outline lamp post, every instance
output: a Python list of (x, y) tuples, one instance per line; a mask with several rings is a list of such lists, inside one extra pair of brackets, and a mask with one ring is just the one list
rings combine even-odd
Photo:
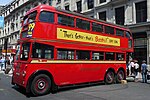
[(6, 36), (4, 43), (5, 56), (5, 68), (6, 70), (6, 66), (7, 56), (7, 48), (8, 42), (8, 38)]

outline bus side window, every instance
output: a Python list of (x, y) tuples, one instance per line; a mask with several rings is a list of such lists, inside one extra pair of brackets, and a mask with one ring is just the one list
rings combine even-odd
[(58, 49), (57, 52), (57, 59), (74, 59), (74, 51), (72, 50), (62, 49)]
[(77, 17), (76, 22), (76, 27), (82, 29), (86, 30), (90, 30), (90, 22), (85, 20), (79, 19)]
[[(53, 49), (55, 48), (49, 45), (37, 43), (34, 43), (32, 49), (33, 47), (32, 54), (32, 58), (36, 58), (49, 59), (53, 59)], [(41, 47), (42, 47), (42, 48), (41, 49)]]
[(90, 51), (84, 51), (78, 50), (76, 53), (76, 59), (85, 60), (90, 60)]
[(116, 29), (116, 34), (117, 36), (121, 36), (124, 37), (124, 31), (119, 29)]
[(104, 53), (102, 52), (92, 52), (92, 60), (104, 60)]
[(121, 59), (121, 61), (124, 60), (124, 56), (125, 57), (123, 53), (117, 53), (116, 56), (117, 58), (115, 59), (120, 61)]
[(74, 18), (72, 17), (60, 14), (58, 14), (58, 24), (68, 26), (74, 27)]
[(108, 34), (114, 35), (114, 28), (109, 26), (105, 26), (105, 33)]
[(93, 22), (92, 25), (92, 31), (99, 32), (103, 32), (103, 25), (96, 23)]
[(45, 22), (54, 23), (54, 13), (46, 11), (42, 11), (40, 14), (39, 20), (42, 22)]
[(105, 59), (108, 60), (115, 60), (115, 53), (111, 52), (106, 52), (105, 55)]

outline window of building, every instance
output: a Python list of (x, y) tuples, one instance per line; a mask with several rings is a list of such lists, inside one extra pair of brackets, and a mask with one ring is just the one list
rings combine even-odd
[(91, 22), (80, 19), (77, 18), (76, 21), (76, 27), (79, 28), (87, 30), (90, 30), (90, 23)]
[(96, 23), (92, 23), (92, 31), (99, 32), (103, 32), (103, 25)]
[(102, 3), (106, 2), (106, 0), (101, 0), (98, 2)]
[(110, 52), (106, 52), (105, 55), (105, 60), (115, 60), (115, 53)]
[(39, 20), (42, 22), (46, 22), (53, 23), (54, 21), (54, 13), (45, 11), (42, 11), (40, 14)]
[(117, 36), (121, 36), (124, 37), (124, 31), (119, 29), (116, 29), (116, 34)]
[(147, 1), (143, 1), (135, 4), (136, 6), (136, 21), (137, 23), (142, 22), (146, 22), (147, 20)]
[[(34, 43), (32, 48), (33, 48), (32, 52), (32, 56), (30, 57), (35, 58), (48, 59), (53, 59), (53, 55), (54, 47), (49, 45), (37, 43)], [(42, 48), (41, 49), (41, 47), (42, 47)]]
[(92, 9), (94, 6), (94, 0), (89, 0), (87, 1), (88, 5), (88, 9)]
[(90, 51), (82, 51), (80, 50), (76, 52), (76, 59), (85, 60), (90, 60)]
[(65, 5), (65, 10), (69, 10), (67, 11), (71, 10), (69, 9), (69, 5), (67, 5), (66, 7)]
[(57, 59), (74, 59), (74, 51), (72, 50), (62, 49), (58, 49), (57, 52)]
[(102, 11), (104, 12), (99, 12), (99, 19), (106, 21), (106, 11)]
[(102, 52), (93, 52), (92, 55), (92, 60), (104, 60), (104, 53)]
[(58, 24), (61, 24), (62, 25), (74, 27), (74, 18), (72, 17), (60, 14), (58, 14)]
[(114, 32), (114, 28), (109, 26), (105, 26), (105, 33), (108, 34), (112, 34), (113, 36)]
[(115, 16), (116, 24), (124, 25), (125, 19), (125, 14), (123, 13), (125, 13), (124, 9), (124, 5), (123, 7), (115, 8)]
[(123, 53), (116, 53), (116, 60), (124, 60), (125, 57)]
[(78, 1), (77, 3), (76, 1), (77, 7), (77, 12), (81, 12), (82, 10), (82, 1)]

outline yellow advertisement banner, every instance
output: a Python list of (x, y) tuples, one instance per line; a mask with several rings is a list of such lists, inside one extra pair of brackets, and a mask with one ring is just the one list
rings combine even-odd
[(120, 40), (119, 38), (115, 38), (107, 36), (97, 35), (84, 32), (75, 31), (61, 28), (57, 28), (57, 39), (71, 40), (73, 41), (86, 42), (100, 44), (115, 46), (120, 46)]

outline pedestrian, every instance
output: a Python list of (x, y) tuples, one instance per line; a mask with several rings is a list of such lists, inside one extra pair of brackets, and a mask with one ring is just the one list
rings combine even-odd
[(4, 72), (5, 70), (5, 59), (4, 54), (1, 59), (1, 68)]
[(0, 70), (2, 70), (2, 60), (1, 62), (2, 57), (0, 57)]
[(142, 75), (142, 81), (143, 83), (147, 83), (147, 73), (148, 69), (147, 71), (147, 65), (145, 60), (143, 60), (142, 63), (141, 67)]
[(139, 70), (139, 65), (137, 60), (135, 60), (135, 65), (134, 63), (135, 70), (134, 68), (135, 73), (135, 77), (137, 77)]
[(133, 76), (134, 74), (134, 60), (131, 60), (129, 66), (129, 76)]
[(129, 76), (129, 68), (130, 62), (127, 62), (126, 67), (127, 72), (127, 76)]

